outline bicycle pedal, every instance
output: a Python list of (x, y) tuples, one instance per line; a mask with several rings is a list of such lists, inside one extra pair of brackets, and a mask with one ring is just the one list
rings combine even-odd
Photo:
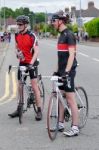
[(69, 117), (65, 116), (65, 118), (64, 118), (67, 123), (69, 121)]
[(28, 106), (27, 104), (27, 108), (31, 108), (31, 105), (33, 104), (29, 104)]
[(66, 122), (68, 122), (70, 117), (70, 114), (68, 110), (66, 109), (65, 108), (64, 114), (64, 118)]
[(28, 110), (26, 109), (24, 109), (23, 112), (24, 113)]

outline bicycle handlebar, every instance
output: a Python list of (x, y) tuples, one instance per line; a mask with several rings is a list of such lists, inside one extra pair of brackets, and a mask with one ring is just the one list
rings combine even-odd
[(28, 70), (33, 69), (38, 66), (27, 66), (29, 65), (25, 66), (17, 66), (9, 65), (8, 72), (9, 74), (12, 68), (19, 68), (21, 70), (19, 71), (24, 71)]
[(66, 80), (68, 88), (71, 88), (70, 80), (68, 79), (63, 79), (63, 77), (55, 76), (42, 76), (42, 78), (49, 79), (49, 77), (51, 81), (55, 81), (58, 82), (59, 80), (64, 81), (62, 80)]
[(12, 68), (19, 68), (16, 66), (9, 65), (8, 74), (9, 74)]

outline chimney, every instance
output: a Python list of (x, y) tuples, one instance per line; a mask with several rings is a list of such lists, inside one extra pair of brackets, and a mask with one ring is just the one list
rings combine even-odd
[(94, 2), (92, 1), (91, 0), (88, 4), (88, 9), (94, 7)]
[(76, 11), (76, 7), (72, 6), (71, 8), (71, 12), (75, 12)]
[(65, 8), (65, 13), (68, 13), (69, 12), (69, 8)]

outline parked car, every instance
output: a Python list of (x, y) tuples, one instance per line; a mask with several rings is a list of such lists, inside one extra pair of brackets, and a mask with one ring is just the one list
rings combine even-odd
[(1, 31), (0, 34), (0, 41), (4, 41), (4, 32)]

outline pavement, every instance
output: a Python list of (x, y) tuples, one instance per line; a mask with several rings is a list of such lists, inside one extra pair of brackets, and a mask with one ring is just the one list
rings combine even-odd
[(9, 43), (7, 42), (0, 42), (0, 70), (1, 70), (3, 63), (5, 59), (6, 54), (9, 47)]
[(84, 41), (81, 41), (77, 44), (83, 45), (96, 47), (99, 47), (99, 42), (95, 42), (87, 41), (88, 42)]

